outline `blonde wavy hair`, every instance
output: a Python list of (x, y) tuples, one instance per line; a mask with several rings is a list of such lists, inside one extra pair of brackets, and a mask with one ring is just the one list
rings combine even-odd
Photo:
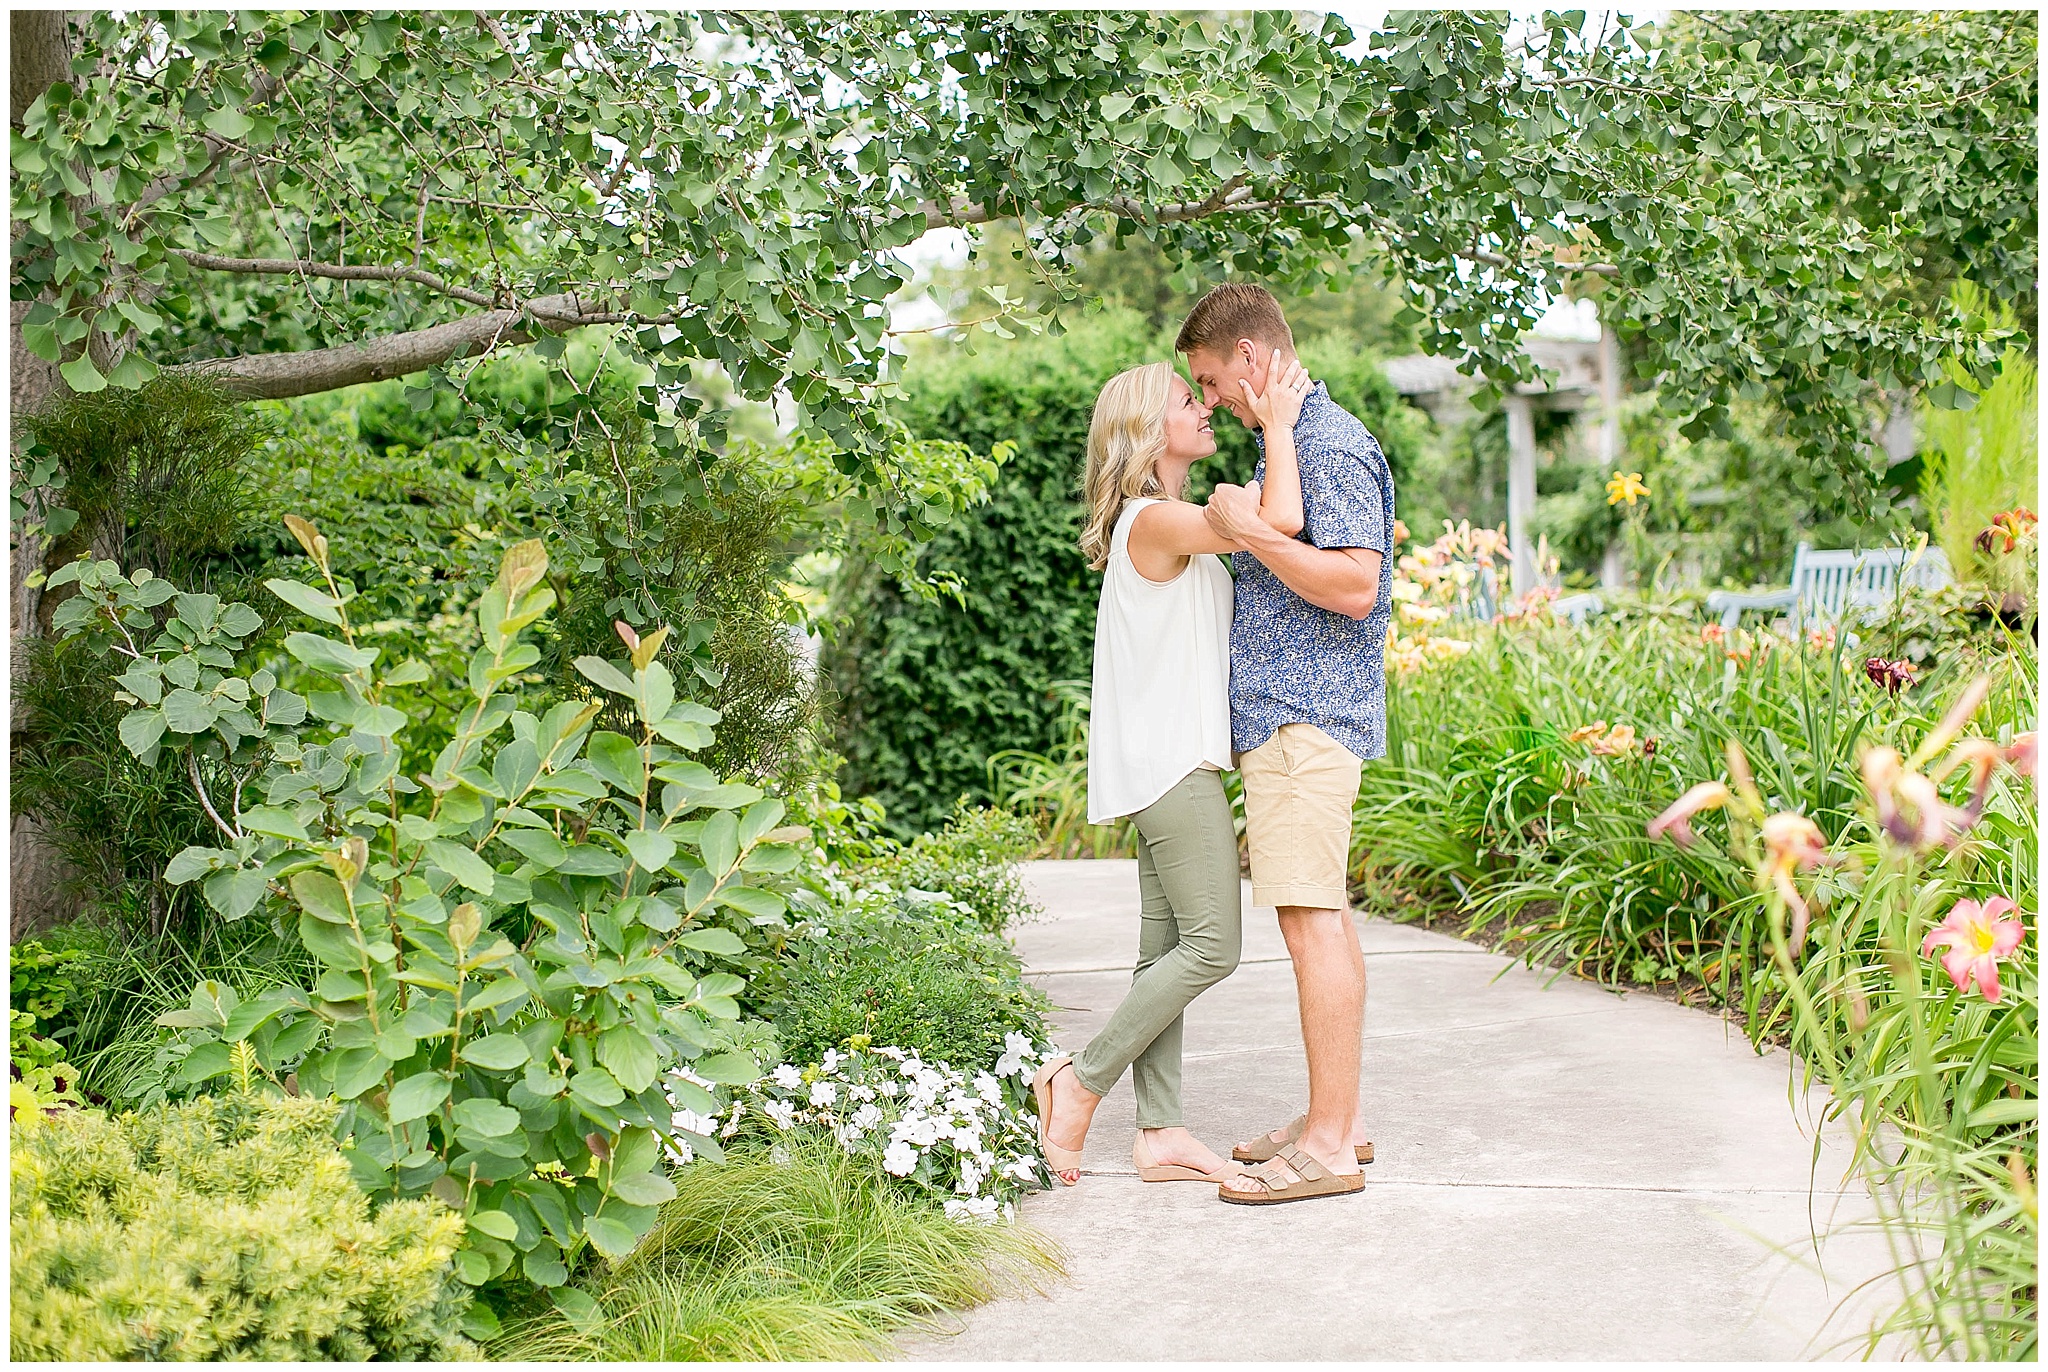
[(1155, 465), (1166, 449), (1165, 413), (1176, 374), (1170, 364), (1162, 362), (1133, 367), (1107, 381), (1092, 410), (1083, 491), (1089, 514), (1079, 544), (1092, 570), (1102, 570), (1109, 562), (1111, 535), (1128, 501), (1140, 497), (1180, 498), (1181, 492), (1165, 493), (1155, 473)]

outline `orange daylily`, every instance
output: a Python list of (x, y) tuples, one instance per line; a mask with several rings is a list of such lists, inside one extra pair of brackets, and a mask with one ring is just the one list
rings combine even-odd
[[(1995, 551), (2013, 552), (2021, 541), (2033, 535), (2037, 530), (2038, 518), (2030, 509), (2020, 507), (1999, 514), (1993, 518), (1990, 525), (1979, 534), (1975, 542), (1979, 551), (1989, 554)], [(2002, 551), (1997, 546), (2001, 541), (2003, 545)]]
[(1936, 947), (1947, 946), (1941, 963), (1959, 992), (1973, 982), (1987, 1001), (1996, 1005), (2002, 998), (1996, 963), (2017, 948), (2024, 938), (2025, 926), (2018, 918), (1999, 918), (2017, 910), (2012, 900), (2001, 896), (1981, 903), (1966, 899), (1957, 901), (1944, 922), (1929, 932), (1922, 945), (1922, 957), (1931, 956)]
[(1589, 746), (1592, 753), (1601, 756), (1623, 756), (1633, 754), (1636, 744), (1633, 727), (1625, 724), (1617, 724), (1605, 737), (1590, 739)]

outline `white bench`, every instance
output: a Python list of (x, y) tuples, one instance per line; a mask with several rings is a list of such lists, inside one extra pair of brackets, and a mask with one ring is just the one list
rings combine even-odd
[(1892, 601), (1902, 573), (1908, 586), (1934, 590), (1951, 583), (1950, 569), (1941, 549), (1931, 546), (1907, 566), (1911, 553), (1906, 549), (1852, 550), (1816, 550), (1802, 541), (1796, 550), (1790, 587), (1768, 592), (1712, 591), (1706, 600), (1709, 613), (1718, 613), (1724, 629), (1736, 630), (1745, 611), (1786, 611), (1795, 633), (1806, 620), (1836, 624), (1853, 615), (1862, 617)]

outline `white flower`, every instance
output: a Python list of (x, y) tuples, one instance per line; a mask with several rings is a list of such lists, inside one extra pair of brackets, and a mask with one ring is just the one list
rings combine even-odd
[(786, 1089), (794, 1089), (801, 1085), (801, 1074), (795, 1066), (786, 1063), (778, 1066), (771, 1077), (775, 1084)]
[(787, 1130), (793, 1127), (796, 1113), (795, 1107), (786, 1102), (775, 1100), (769, 1100), (762, 1103), (763, 1110), (779, 1130)]
[(812, 1084), (809, 1097), (811, 1105), (819, 1107), (830, 1107), (837, 1101), (838, 1087), (830, 1081), (821, 1080)]
[(822, 1071), (828, 1074), (834, 1071), (841, 1060), (841, 1056), (836, 1049), (829, 1049), (820, 1065)]
[(875, 1088), (862, 1084), (851, 1086), (848, 1094), (854, 1099), (860, 1101), (872, 1101), (876, 1095)]
[(879, 1084), (878, 1088), (884, 1095), (894, 1098), (900, 1094), (901, 1088), (899, 1083), (892, 1081), (886, 1081)]
[(916, 1151), (907, 1143), (900, 1140), (891, 1144), (885, 1152), (883, 1162), (885, 1170), (896, 1176), (908, 1176), (916, 1167), (918, 1159)]
[(786, 1146), (778, 1143), (771, 1148), (770, 1159), (775, 1166), (787, 1166), (791, 1161), (791, 1155)]
[(868, 1103), (860, 1106), (853, 1115), (851, 1123), (854, 1128), (864, 1130), (874, 1127), (881, 1120), (882, 1112), (878, 1106)]
[(666, 1150), (670, 1159), (679, 1165), (688, 1164), (694, 1160), (694, 1152), (690, 1143), (686, 1140), (678, 1138), (671, 1141), (670, 1145)]
[(716, 1116), (705, 1116), (688, 1109), (677, 1109), (672, 1116), (672, 1125), (675, 1129), (684, 1130), (701, 1135), (710, 1135), (718, 1125)]
[(984, 1071), (976, 1074), (974, 1081), (976, 1091), (983, 1100), (991, 1104), (998, 1104), (1001, 1099), (1001, 1085), (999, 1079)]
[(989, 1222), (997, 1212), (999, 1202), (993, 1197), (979, 1197), (966, 1200), (949, 1199), (944, 1204), (945, 1213), (951, 1218), (964, 1222)]
[(1024, 1033), (1013, 1031), (1006, 1035), (1004, 1051), (995, 1068), (996, 1075), (1000, 1077), (1014, 1075), (1029, 1076), (1028, 1058), (1035, 1056), (1030, 1039)]
[(904, 1049), (884, 1046), (871, 1049), (873, 1053), (895, 1060), (901, 1061), (907, 1056)]

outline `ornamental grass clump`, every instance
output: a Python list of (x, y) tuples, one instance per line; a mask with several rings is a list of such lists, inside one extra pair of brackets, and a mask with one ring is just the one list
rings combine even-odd
[(10, 1139), (11, 1355), (16, 1360), (312, 1360), (415, 1359), (475, 1356), (460, 1330), (470, 1291), (453, 1276), (451, 1260), (463, 1238), (462, 1217), (433, 1199), (395, 1201), (373, 1211), (332, 1138), (334, 1104), (236, 1093), (109, 1119), (96, 1111), (65, 1110), (39, 1121), (18, 1117)]
[(794, 1134), (740, 1142), (724, 1162), (697, 1162), (676, 1173), (677, 1193), (644, 1243), (625, 1261), (592, 1273), (586, 1284), (594, 1302), (581, 1319), (562, 1311), (512, 1325), (488, 1350), (500, 1359), (644, 1361), (851, 1361), (889, 1356), (891, 1332), (927, 1326), (942, 1313), (981, 1303), (1012, 1289), (1038, 1289), (1059, 1267), (1057, 1252), (1047, 1240), (1024, 1226), (955, 1223), (928, 1199), (904, 1192), (864, 1157), (848, 1154), (824, 1136)]

